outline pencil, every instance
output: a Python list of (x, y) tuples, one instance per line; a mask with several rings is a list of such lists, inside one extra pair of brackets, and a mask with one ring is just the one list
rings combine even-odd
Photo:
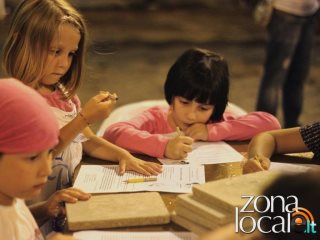
[(176, 130), (177, 133), (179, 137), (180, 135), (181, 137), (182, 133), (179, 127), (177, 125)]
[(115, 93), (111, 95), (110, 94), (109, 99), (117, 101), (119, 99), (117, 95)]
[(134, 178), (126, 180), (127, 183), (140, 183), (144, 182), (157, 181), (157, 178), (156, 177), (152, 177), (150, 178)]
[(102, 101), (112, 100), (117, 101), (119, 99), (116, 93), (110, 94), (109, 92), (105, 91), (100, 91), (100, 94), (109, 94), (109, 96), (105, 99)]

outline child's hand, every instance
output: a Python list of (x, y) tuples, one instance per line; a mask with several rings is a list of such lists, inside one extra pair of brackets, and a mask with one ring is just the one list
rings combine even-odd
[(190, 152), (192, 151), (192, 147), (193, 139), (189, 137), (185, 136), (178, 136), (174, 138), (169, 140), (166, 146), (165, 153), (165, 157), (169, 158), (170, 159), (183, 159), (187, 157), (188, 152)]
[(99, 94), (93, 97), (86, 103), (81, 112), (82, 114), (88, 122), (89, 123), (91, 124), (104, 119), (109, 116), (113, 109), (116, 102), (116, 96), (115, 94), (111, 94), (108, 92), (100, 92)]
[(190, 137), (194, 139), (195, 140), (207, 141), (208, 139), (208, 132), (206, 124), (198, 123), (196, 123), (184, 130), (185, 135)]
[(153, 175), (157, 175), (161, 173), (162, 171), (162, 165), (156, 163), (140, 160), (129, 153), (122, 157), (119, 161), (119, 175), (123, 175), (126, 170), (132, 170), (134, 171), (148, 176)]
[(88, 200), (91, 196), (91, 195), (80, 190), (75, 188), (68, 188), (56, 192), (49, 198), (45, 204), (49, 216), (53, 217), (58, 215), (62, 213), (63, 214), (65, 215), (65, 208), (61, 206), (61, 203), (65, 202), (70, 203), (75, 203), (79, 200), (84, 200), (84, 201)]
[(251, 158), (248, 160), (243, 161), (242, 166), (243, 164), (243, 172), (244, 174), (267, 170), (269, 169), (271, 161), (267, 158), (263, 156), (256, 156), (252, 158)]

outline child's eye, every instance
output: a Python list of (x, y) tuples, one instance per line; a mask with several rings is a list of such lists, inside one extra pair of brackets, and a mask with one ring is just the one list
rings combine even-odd
[(200, 110), (203, 111), (208, 111), (212, 109), (212, 107), (210, 106), (200, 106)]
[(32, 161), (33, 161), (39, 157), (38, 153), (37, 155), (34, 155), (27, 158)]
[(60, 51), (59, 49), (52, 49), (48, 52), (51, 52), (49, 53), (55, 56), (59, 55)]
[(180, 102), (181, 103), (185, 105), (190, 103), (191, 102), (185, 99), (180, 98), (179, 100)]
[(73, 57), (76, 56), (76, 52), (70, 52), (69, 55), (69, 57)]

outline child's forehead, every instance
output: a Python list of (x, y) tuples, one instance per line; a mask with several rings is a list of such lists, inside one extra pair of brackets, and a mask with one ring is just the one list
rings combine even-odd
[(59, 27), (57, 31), (55, 33), (51, 42), (51, 46), (56, 46), (54, 47), (60, 46), (67, 45), (71, 47), (72, 48), (78, 48), (78, 45), (81, 37), (79, 29), (78, 29), (72, 25), (67, 23), (62, 23)]
[(193, 101), (199, 104), (204, 105), (211, 105), (209, 106), (213, 105), (210, 101), (210, 99), (209, 99), (206, 101), (201, 101), (197, 98), (196, 97), (192, 98), (190, 98), (182, 96), (176, 96), (176, 100), (178, 98), (183, 99), (189, 101)]

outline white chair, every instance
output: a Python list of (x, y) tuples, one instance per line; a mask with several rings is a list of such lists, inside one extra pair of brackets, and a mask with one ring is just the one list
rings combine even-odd
[[(138, 115), (145, 110), (151, 107), (156, 106), (166, 106), (168, 105), (166, 101), (164, 100), (143, 100), (145, 101), (141, 101), (127, 104), (119, 107), (114, 110), (107, 119), (104, 120), (97, 132), (97, 136), (103, 136), (104, 132), (107, 128), (109, 126), (114, 123), (122, 121), (126, 121)], [(246, 114), (247, 114), (247, 112), (238, 106), (234, 104), (229, 102), (226, 109), (232, 112), (237, 116), (242, 116)]]

